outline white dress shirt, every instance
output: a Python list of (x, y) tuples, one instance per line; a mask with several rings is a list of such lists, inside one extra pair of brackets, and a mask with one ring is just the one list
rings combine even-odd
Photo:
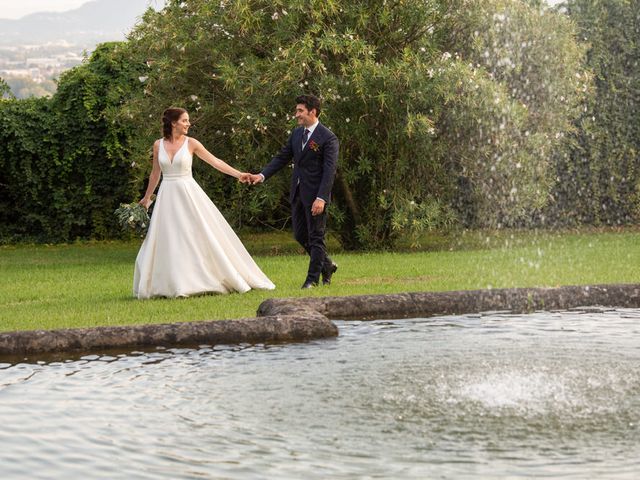
[(319, 120), (317, 120), (314, 124), (308, 127), (305, 127), (305, 129), (309, 131), (309, 134), (307, 138), (307, 142), (306, 142), (302, 144), (302, 146), (303, 150), (305, 146), (308, 141), (311, 137), (313, 133), (313, 132), (319, 123)]

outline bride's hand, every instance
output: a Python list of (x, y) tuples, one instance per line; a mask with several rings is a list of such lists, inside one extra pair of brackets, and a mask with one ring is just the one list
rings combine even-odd
[(152, 202), (152, 199), (145, 197), (138, 202), (138, 203), (143, 206), (146, 210), (148, 210)]

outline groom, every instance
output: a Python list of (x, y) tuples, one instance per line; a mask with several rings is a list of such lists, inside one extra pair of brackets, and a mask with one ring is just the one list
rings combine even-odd
[(310, 257), (308, 272), (302, 288), (307, 289), (318, 285), (321, 275), (323, 284), (330, 284), (332, 276), (337, 271), (337, 266), (327, 255), (325, 240), (326, 221), (327, 217), (326, 208), (331, 199), (331, 191), (336, 173), (339, 145), (337, 137), (326, 127), (317, 121), (321, 110), (320, 100), (312, 95), (301, 95), (296, 98), (295, 116), (299, 127), (293, 130), (286, 143), (259, 174), (252, 174), (248, 180), (253, 184), (262, 183), (293, 161), (293, 172), (291, 182), (290, 201), (292, 209), (292, 224), (295, 239), (301, 244)]

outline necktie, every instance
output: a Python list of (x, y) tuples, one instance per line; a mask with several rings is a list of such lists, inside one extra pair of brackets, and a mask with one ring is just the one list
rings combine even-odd
[(309, 134), (310, 133), (308, 129), (305, 129), (303, 133), (302, 141), (303, 147), (304, 147), (308, 140)]

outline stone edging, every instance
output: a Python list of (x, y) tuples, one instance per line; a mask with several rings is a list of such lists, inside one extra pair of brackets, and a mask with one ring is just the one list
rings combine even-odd
[(334, 337), (338, 335), (338, 328), (323, 315), (312, 313), (304, 316), (296, 315), (278, 315), (244, 319), (172, 323), (68, 329), (8, 332), (0, 334), (0, 355), (17, 356), (75, 351), (88, 351), (100, 349), (209, 344), (270, 343), (308, 341), (315, 338)]
[(609, 285), (569, 286), (549, 288), (520, 288), (406, 293), (383, 295), (365, 295), (341, 297), (315, 297), (268, 299), (259, 306), (258, 315), (276, 315), (293, 314), (299, 312), (317, 312), (331, 319), (351, 320), (356, 319), (384, 319), (422, 317), (475, 313), (486, 311), (509, 311), (515, 313), (521, 313), (539, 310), (559, 310), (587, 306), (623, 307), (640, 308), (640, 284), (613, 284)]
[(614, 284), (610, 285), (572, 286), (549, 288), (525, 288), (406, 293), (385, 295), (365, 295), (338, 297), (283, 298), (266, 300), (259, 306), (257, 318), (89, 328), (8, 332), (0, 334), (0, 356), (18, 356), (102, 349), (209, 344), (268, 343), (308, 341), (312, 339), (338, 336), (338, 328), (328, 319), (388, 319), (476, 313), (487, 311), (506, 311), (521, 313), (539, 310), (557, 310), (588, 306), (640, 308), (640, 284)]

